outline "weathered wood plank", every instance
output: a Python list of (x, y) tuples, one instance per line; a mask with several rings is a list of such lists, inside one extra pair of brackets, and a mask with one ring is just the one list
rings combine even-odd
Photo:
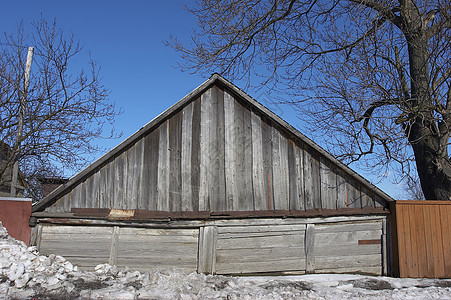
[(373, 221), (367, 221), (345, 222), (341, 223), (326, 225), (317, 225), (316, 230), (317, 232), (326, 233), (336, 233), (343, 232), (368, 231), (377, 230), (381, 231), (382, 227), (382, 220), (375, 220)]
[(321, 190), (321, 207), (327, 209), (337, 209), (337, 180), (335, 171), (331, 163), (321, 156), (320, 163)]
[(238, 201), (236, 199), (239, 192), (237, 190), (238, 186), (236, 182), (237, 178), (235, 165), (237, 160), (237, 151), (236, 146), (234, 117), (235, 111), (235, 101), (232, 95), (231, 95), (226, 91), (224, 91), (224, 111), (225, 119), (224, 117), (225, 127), (225, 134), (224, 138), (225, 148), (224, 156), (225, 160), (225, 172), (226, 192), (227, 210), (231, 211), (235, 210), (234, 203)]
[(342, 171), (338, 170), (337, 173), (337, 209), (346, 208), (349, 201), (348, 197), (349, 197), (347, 185), (346, 180), (346, 176)]
[(315, 242), (317, 246), (326, 247), (334, 247), (338, 245), (359, 245), (359, 241), (372, 240), (381, 240), (381, 236), (382, 234), (380, 230), (374, 230), (372, 231), (357, 231), (353, 232), (349, 231), (344, 232), (322, 233), (317, 233)]
[[(114, 194), (114, 199), (112, 208), (119, 209), (123, 207), (121, 206), (124, 196), (123, 178), (124, 174), (123, 168), (124, 162), (124, 154), (120, 155), (114, 159), (114, 186), (115, 190), (113, 196)], [(84, 206), (79, 206), (82, 207)]]
[(138, 202), (137, 198), (139, 186), (139, 182), (140, 178), (139, 179), (138, 165), (139, 161), (137, 160), (138, 152), (137, 148), (137, 144), (135, 144), (125, 152), (127, 156), (127, 164), (126, 168), (128, 173), (124, 177), (126, 187), (125, 209), (137, 209), (137, 202)]
[(235, 152), (236, 150), (235, 159), (235, 173), (236, 179), (235, 183), (237, 194), (234, 198), (233, 206), (235, 211), (249, 211), (254, 210), (252, 180), (252, 157), (251, 124), (250, 111), (243, 107), (242, 105), (235, 101), (234, 108), (235, 136)]
[(193, 103), (193, 113), (192, 136), (192, 141), (191, 164), (191, 169), (192, 177), (191, 175), (192, 193), (192, 211), (199, 211), (199, 207), (200, 199), (199, 201), (200, 191), (200, 157), (201, 153), (200, 142), (200, 138), (201, 114), (201, 99), (196, 99)]
[(158, 194), (157, 211), (169, 211), (169, 170), (170, 166), (169, 135), (169, 127), (167, 121), (160, 125), (159, 130), (159, 144), (158, 175)]
[(286, 148), (286, 143), (285, 139), (276, 128), (273, 127), (272, 134), (272, 145), (273, 173), (273, 179), (274, 201), (274, 209), (278, 210), (282, 209), (287, 210), (288, 208), (288, 189), (286, 188), (288, 184), (288, 179), (285, 175), (285, 171), (288, 171), (283, 167), (285, 167), (284, 160), (288, 156), (283, 152)]
[(320, 169), (319, 160), (317, 155), (314, 150), (309, 148), (304, 148), (304, 185), (305, 205), (305, 209), (316, 209), (321, 208), (320, 193)]
[(361, 187), (356, 181), (349, 177), (346, 177), (347, 185), (347, 193), (348, 197), (347, 198), (348, 202), (346, 207), (353, 208), (360, 208), (362, 207), (361, 200), (361, 190), (360, 192)]
[(169, 120), (169, 186), (169, 211), (182, 211), (182, 200), (181, 163), (181, 154), (182, 124), (182, 111), (171, 117)]
[(338, 256), (342, 257), (360, 255), (381, 254), (382, 252), (380, 244), (361, 245), (349, 244), (342, 244), (340, 245), (336, 245), (333, 247), (318, 247), (317, 248), (315, 244), (315, 257), (332, 256)]
[(183, 109), (182, 116), (182, 123), (181, 160), (181, 170), (182, 192), (182, 211), (194, 211), (192, 192), (192, 162), (191, 158), (192, 154), (193, 116), (193, 108), (194, 104), (192, 102)]
[(252, 159), (253, 157), (252, 165), (253, 181), (252, 179), (253, 187), (253, 193), (255, 210), (263, 210), (267, 209), (267, 198), (264, 184), (266, 179), (264, 175), (263, 156), (263, 147), (262, 128), (261, 119), (255, 112), (251, 112), (251, 124), (252, 140), (251, 138), (252, 146)]
[(297, 154), (297, 147), (295, 143), (292, 139), (287, 139), (287, 159), (288, 179), (289, 185), (288, 183), (289, 193), (288, 197), (289, 199), (289, 210), (299, 210), (301, 206), (300, 204), (299, 191), (299, 171), (298, 166), (299, 162), (299, 158)]
[(303, 170), (304, 162), (304, 151), (302, 147), (302, 144), (296, 142), (295, 147), (295, 159), (296, 163), (295, 170), (296, 185), (297, 199), (297, 203), (295, 203), (294, 209), (299, 210), (304, 210), (305, 208), (304, 185), (304, 168)]
[(372, 267), (366, 267), (362, 266), (360, 267), (349, 267), (339, 268), (327, 269), (325, 268), (320, 270), (316, 270), (315, 273), (354, 273), (367, 274), (382, 275), (382, 269), (380, 266)]
[(307, 224), (307, 226), (305, 234), (305, 267), (306, 273), (311, 273), (315, 271), (315, 259), (314, 261), (315, 253), (315, 225), (313, 224)]
[(200, 227), (199, 238), (198, 269), (196, 270), (200, 273), (208, 274), (212, 274), (216, 272), (216, 248), (217, 234), (216, 227), (212, 226)]
[(210, 128), (213, 124), (211, 122), (211, 114), (212, 107), (211, 96), (211, 88), (202, 94), (201, 99), (201, 113), (200, 136), (200, 166), (199, 207), (199, 211), (210, 210), (209, 203), (210, 205), (210, 187), (211, 179), (210, 175), (211, 161), (210, 132)]
[[(249, 260), (243, 261), (235, 261), (231, 258), (226, 260), (226, 262), (219, 262), (217, 266), (217, 274), (237, 274), (256, 273), (279, 272), (287, 272), (292, 271), (297, 272), (304, 273), (305, 260), (301, 258), (297, 258), (285, 259), (284, 258), (269, 260), (265, 260), (254, 262)], [(224, 258), (218, 256), (218, 260), (223, 260)]]
[(296, 233), (294, 234), (301, 233), (305, 230), (306, 226), (305, 224), (300, 224), (278, 225), (268, 225), (260, 224), (257, 226), (248, 221), (251, 220), (245, 220), (249, 222), (243, 222), (250, 225), (244, 226), (226, 226), (222, 227), (222, 226), (217, 229), (219, 234), (228, 233), (243, 233), (247, 234), (254, 233), (262, 233), (277, 232), (289, 234)]
[(217, 87), (212, 87), (211, 96), (211, 112), (210, 119), (211, 117), (210, 135), (210, 177), (209, 175), (210, 183), (210, 211), (226, 211), (225, 184), (225, 171), (224, 173), (225, 164), (224, 155), (225, 147), (224, 143), (225, 137), (224, 128), (225, 124), (224, 115), (224, 92)]
[[(142, 138), (142, 146), (140, 155), (142, 163), (140, 167), (140, 189), (138, 192), (138, 196), (137, 209), (142, 210), (150, 210), (150, 202), (155, 202), (150, 199), (150, 194), (151, 194), (150, 190), (152, 185), (151, 182), (152, 180), (150, 176), (151, 170), (150, 171), (151, 157), (150, 134), (148, 134)], [(152, 208), (155, 210), (155, 207)]]
[(315, 258), (316, 272), (320, 272), (323, 270), (328, 270), (332, 271), (336, 269), (341, 269), (342, 273), (344, 269), (352, 269), (362, 267), (360, 268), (376, 267), (380, 269), (379, 273), (382, 268), (382, 254), (372, 254), (370, 255), (358, 255), (347, 257), (338, 256), (318, 257)]
[(116, 265), (117, 263), (118, 238), (120, 233), (120, 229), (118, 226), (114, 226), (111, 241), (111, 247), (110, 249), (109, 262), (107, 262), (111, 265)]
[(374, 195), (370, 192), (364, 187), (362, 185), (361, 190), (361, 206), (362, 208), (367, 207), (375, 207)]
[(299, 234), (285, 235), (281, 234), (277, 235), (269, 235), (265, 235), (257, 236), (250, 236), (238, 238), (234, 236), (228, 238), (224, 238), (224, 236), (218, 237), (217, 242), (217, 250), (236, 249), (260, 249), (271, 248), (298, 247), (299, 253), (303, 254), (304, 243), (303, 245), (304, 234)]
[(272, 145), (272, 127), (263, 119), (261, 123), (262, 129), (262, 140), (264, 146), (262, 150), (264, 175), (264, 180), (263, 178), (266, 204), (263, 209), (274, 210), (273, 180)]
[(145, 155), (144, 166), (145, 172), (143, 176), (145, 178), (143, 186), (145, 187), (143, 194), (145, 205), (149, 210), (157, 210), (158, 206), (158, 197), (159, 193), (158, 189), (159, 163), (159, 150), (160, 130), (156, 129), (146, 136), (145, 141)]

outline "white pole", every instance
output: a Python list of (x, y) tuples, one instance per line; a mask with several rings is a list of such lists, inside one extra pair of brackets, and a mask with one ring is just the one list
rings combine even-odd
[(23, 126), (25, 110), (25, 106), (27, 94), (29, 83), (32, 59), (34, 48), (29, 46), (28, 51), (25, 72), (25, 79), (23, 92), (20, 101), (20, 107), (18, 124), (17, 139), (16, 143), (17, 143), (16, 149), (17, 152), (15, 156), (12, 174), (11, 189), (11, 197), (16, 197), (16, 189), (19, 170), (18, 159), (19, 161), (19, 155), (21, 140), (23, 132)]

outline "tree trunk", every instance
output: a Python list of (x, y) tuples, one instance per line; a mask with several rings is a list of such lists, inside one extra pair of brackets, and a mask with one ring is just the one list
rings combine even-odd
[(443, 153), (438, 136), (432, 132), (428, 127), (420, 123), (419, 119), (411, 128), (410, 139), (415, 156), (417, 169), (422, 189), (426, 200), (451, 200), (451, 164), (448, 158), (447, 150)]
[(451, 165), (447, 151), (449, 136), (449, 129), (440, 128), (438, 121), (434, 116), (432, 98), (430, 89), (428, 41), (426, 33), (427, 29), (419, 13), (410, 1), (405, 1), (402, 6), (401, 15), (403, 19), (403, 30), (407, 41), (409, 58), (409, 65), (411, 89), (411, 100), (406, 109), (410, 114), (410, 119), (409, 123), (405, 128), (405, 132), (414, 152), (418, 174), (425, 199), (430, 200), (451, 200)]

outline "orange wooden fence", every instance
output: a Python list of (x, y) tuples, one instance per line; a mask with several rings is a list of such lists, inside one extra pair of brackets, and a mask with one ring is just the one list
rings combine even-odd
[(416, 278), (416, 277), (439, 278), (451, 278), (451, 201), (396, 201), (392, 204), (391, 211), (392, 215), (391, 222), (392, 243), (393, 251), (393, 270), (395, 276)]

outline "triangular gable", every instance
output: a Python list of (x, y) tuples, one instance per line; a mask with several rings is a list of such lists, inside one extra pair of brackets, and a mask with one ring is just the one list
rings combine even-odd
[[(385, 203), (392, 201), (390, 197), (369, 182), (361, 176), (342, 163), (286, 122), (278, 116), (218, 74), (214, 74), (212, 77), (171, 107), (148, 123), (135, 133), (80, 172), (73, 177), (66, 183), (58, 188), (42, 200), (33, 206), (33, 212), (37, 212), (42, 211), (66, 195), (91, 176), (96, 173), (96, 176), (102, 176), (99, 171), (137, 143), (156, 129), (161, 130), (159, 127), (164, 125), (170, 127), (172, 123), (182, 126), (181, 121), (171, 122), (172, 118), (180, 118), (180, 113), (183, 109), (184, 114), (187, 107), (195, 104), (199, 101), (199, 97), (203, 97), (207, 93), (215, 86), (219, 87), (220, 91), (225, 90), (224, 95), (221, 101), (223, 101), (221, 111), (214, 112), (223, 119), (224, 127), (224, 131), (223, 135), (225, 139), (229, 138), (227, 129), (232, 124), (226, 125), (230, 120), (227, 115), (228, 107), (228, 103), (237, 107), (241, 105), (244, 109), (240, 108), (243, 113), (250, 114), (250, 118), (254, 121), (263, 126), (270, 124), (270, 127), (277, 128), (272, 131), (275, 137), (270, 137), (271, 143), (278, 140), (283, 142), (284, 147), (290, 147), (289, 143), (293, 143), (293, 150), (287, 149), (290, 151), (297, 151), (298, 144), (305, 145), (305, 151), (310, 151), (316, 157), (312, 163), (323, 166), (316, 172), (323, 172), (322, 176), (327, 179), (327, 176), (332, 176), (337, 189), (339, 188), (339, 176), (343, 181), (354, 182), (360, 187), (356, 188), (362, 193), (362, 189), (375, 196), (380, 200)], [(267, 208), (269, 204), (269, 209), (277, 209), (277, 207), (271, 206), (271, 198), (277, 191), (272, 190), (271, 187), (266, 187), (266, 191), (264, 185), (269, 183), (262, 183), (267, 180), (260, 173), (260, 180), (255, 180), (261, 182), (263, 192), (268, 194), (267, 189), (271, 195), (265, 196), (270, 203), (264, 203)], [(291, 171), (287, 169), (294, 167), (290, 164), (281, 169), (286, 176), (288, 180), (292, 181), (293, 179), (287, 177), (297, 170)], [(206, 205), (194, 208), (200, 211), (205, 210), (213, 210), (211, 206)], [(201, 136), (204, 129), (209, 128), (209, 124), (200, 124)], [(229, 198), (229, 195), (219, 187), (218, 193), (225, 193), (224, 197)], [(243, 205), (241, 210), (251, 210), (252, 207)], [(259, 162), (254, 159), (253, 167), (254, 169), (258, 167)], [(219, 203), (215, 211), (220, 211), (223, 205)], [(277, 174), (272, 174), (271, 180), (277, 180)], [(270, 182), (276, 188), (283, 189), (279, 186), (274, 182)], [(253, 193), (255, 197), (259, 192), (254, 188)], [(227, 174), (227, 164), (222, 166)], [(203, 109), (215, 109), (206, 105)], [(209, 201), (209, 195), (204, 195), (208, 199), (198, 201)], [(167, 159), (169, 160), (170, 151), (167, 151)], [(287, 198), (289, 193), (293, 193), (290, 191), (285, 191)], [(177, 209), (184, 209), (181, 203)], [(238, 129), (234, 130), (231, 134), (236, 134)], [(248, 170), (251, 177), (253, 169)], [(220, 178), (225, 182), (229, 178)], [(286, 209), (292, 209), (291, 204)], [(205, 147), (205, 140), (201, 146)], [(348, 201), (348, 195), (345, 200), (339, 201)], [(225, 96), (230, 95), (231, 100)], [(265, 137), (257, 136), (258, 138), (262, 139)], [(223, 141), (218, 141), (218, 143), (226, 143)], [(202, 148), (197, 150), (202, 153)], [(256, 148), (255, 151), (263, 151)], [(168, 206), (168, 203), (160, 207)], [(210, 163), (214, 160), (209, 158)], [(165, 141), (169, 144), (169, 139)], [(172, 172), (168, 168), (167, 172)], [(169, 176), (165, 172), (164, 176)], [(313, 199), (314, 195), (309, 195)], [(227, 156), (226, 152), (222, 154)], [(236, 124), (232, 126), (240, 126)], [(231, 193), (230, 189), (227, 193)], [(80, 207), (80, 203), (76, 204)], [(232, 173), (237, 171), (232, 170)], [(257, 204), (254, 204), (254, 209)], [(212, 193), (210, 190), (208, 193)], [(235, 198), (238, 198), (235, 194)], [(167, 198), (165, 201), (169, 201)], [(207, 132), (206, 134), (211, 134)], [(211, 149), (207, 147), (206, 149)], [(204, 167), (206, 167), (204, 162)], [(225, 201), (230, 201), (226, 199)]]

